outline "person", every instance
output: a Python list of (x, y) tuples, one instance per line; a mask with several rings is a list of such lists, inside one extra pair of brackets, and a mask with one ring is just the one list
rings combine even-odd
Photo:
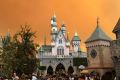
[(37, 80), (36, 74), (34, 73), (33, 72), (32, 79), (33, 80)]
[(19, 77), (15, 74), (17, 73), (13, 73), (13, 75), (12, 79), (15, 80), (19, 80)]

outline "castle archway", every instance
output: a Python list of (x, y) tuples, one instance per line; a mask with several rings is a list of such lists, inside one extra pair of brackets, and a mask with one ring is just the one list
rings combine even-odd
[(67, 73), (68, 71), (68, 75), (69, 75), (73, 74), (74, 70), (72, 66), (69, 66), (68, 69)]
[(49, 75), (53, 75), (53, 69), (50, 65), (47, 70), (47, 74)]
[(56, 66), (55, 73), (56, 73), (60, 74), (65, 73), (65, 68), (63, 64), (61, 63), (60, 63)]

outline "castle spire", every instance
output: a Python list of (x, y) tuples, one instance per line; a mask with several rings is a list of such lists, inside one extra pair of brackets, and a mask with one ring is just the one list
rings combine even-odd
[(51, 19), (51, 28), (52, 26), (51, 31), (52, 40), (55, 40), (55, 38), (57, 34), (57, 24), (56, 20), (56, 16), (55, 13)]
[(44, 37), (44, 45), (46, 45), (46, 34)]
[(93, 33), (91, 35), (85, 42), (86, 43), (97, 40), (100, 40), (111, 41), (111, 38), (105, 34), (105, 32), (100, 28), (99, 23), (99, 18), (97, 18), (97, 26)]
[(53, 17), (56, 18), (56, 16), (55, 11)]
[(53, 27), (57, 27), (56, 19), (56, 15), (54, 14), (51, 19), (51, 26)]
[(67, 32), (67, 41), (69, 41), (69, 32)]
[(78, 36), (78, 33), (76, 32), (75, 31), (74, 36)]
[(99, 25), (99, 17), (97, 17), (97, 28)]

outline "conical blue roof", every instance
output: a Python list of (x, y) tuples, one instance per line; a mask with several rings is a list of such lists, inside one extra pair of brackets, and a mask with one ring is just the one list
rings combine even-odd
[(99, 26), (98, 20), (97, 22), (97, 27), (96, 28), (92, 34), (85, 42), (85, 43), (97, 40), (102, 40), (111, 41), (111, 38), (107, 36)]
[(76, 31), (75, 34), (72, 39), (72, 41), (80, 41), (80, 39)]

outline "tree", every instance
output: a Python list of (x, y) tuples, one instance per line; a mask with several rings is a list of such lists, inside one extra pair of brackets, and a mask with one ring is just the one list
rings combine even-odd
[(20, 31), (17, 32), (13, 37), (14, 38), (10, 37), (10, 34), (2, 38), (3, 47), (2, 45), (3, 54), (2, 56), (3, 56), (4, 67), (4, 71), (5, 75), (8, 75), (5, 77), (10, 77), (11, 75), (11, 73), (16, 72), (20, 77), (23, 73), (26, 74), (31, 74), (36, 70), (37, 66), (37, 62), (36, 55), (37, 51), (36, 50), (37, 44), (34, 43), (35, 33), (34, 31), (33, 33), (30, 27), (31, 26), (26, 25), (23, 26), (22, 25)]
[(23, 73), (27, 74), (31, 74), (36, 70), (37, 66), (36, 51), (37, 53), (36, 48), (36, 44), (35, 44), (33, 39), (35, 38), (35, 32), (32, 32), (30, 27), (27, 25), (23, 25), (25, 26), (21, 26), (21, 30), (14, 35), (14, 43), (16, 44), (17, 50), (17, 54), (15, 55), (16, 59), (16, 64), (17, 68), (16, 66), (16, 71), (21, 74)]
[(15, 56), (14, 56), (16, 53), (16, 48), (13, 42), (12, 41), (9, 33), (6, 33), (8, 34), (4, 37), (2, 37), (2, 48), (1, 46), (2, 51), (2, 55), (3, 59), (2, 57), (4, 65), (4, 66), (3, 70), (4, 68), (4, 77), (10, 77), (12, 72), (13, 72), (14, 68), (13, 68), (15, 61)]

